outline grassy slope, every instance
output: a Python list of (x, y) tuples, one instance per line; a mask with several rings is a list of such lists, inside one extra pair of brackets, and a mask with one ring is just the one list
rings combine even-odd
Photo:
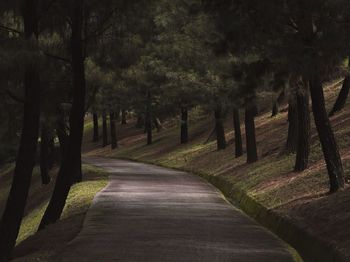
[[(64, 212), (60, 221), (56, 224), (51, 226), (39, 233), (35, 234), (52, 192), (54, 184), (53, 180), (49, 186), (41, 186), (40, 174), (38, 168), (34, 170), (32, 183), (25, 212), (25, 216), (22, 223), (17, 241), (17, 245), (14, 256), (18, 258), (21, 257), (18, 261), (46, 261), (50, 256), (54, 255), (79, 233), (86, 213), (96, 193), (106, 186), (107, 182), (107, 175), (100, 170), (90, 166), (84, 165), (83, 169), (85, 176), (84, 182), (73, 186), (70, 192)], [(11, 182), (14, 165), (10, 164), (0, 168), (0, 213), (3, 212)], [(53, 178), (58, 170), (54, 169), (52, 173)]]
[[(309, 169), (301, 173), (292, 173), (295, 156), (283, 154), (286, 140), (288, 126), (286, 107), (283, 112), (275, 118), (270, 118), (270, 112), (259, 116), (256, 121), (257, 131), (257, 138), (260, 160), (255, 164), (247, 165), (244, 158), (234, 159), (233, 136), (231, 120), (226, 123), (227, 136), (230, 146), (224, 151), (217, 152), (215, 141), (204, 143), (213, 127), (213, 119), (195, 112), (190, 125), (191, 142), (186, 145), (179, 145), (179, 129), (177, 124), (170, 125), (166, 130), (155, 134), (155, 143), (150, 146), (145, 146), (145, 136), (141, 130), (137, 133), (130, 125), (121, 129), (120, 150), (112, 151), (108, 148), (100, 148), (91, 143), (86, 144), (87, 154), (121, 158), (126, 158), (149, 162), (166, 166), (188, 170), (212, 176), (220, 176), (233, 183), (264, 206), (292, 219), (297, 224), (306, 226), (314, 234), (336, 247), (339, 251), (350, 255), (350, 193), (348, 186), (344, 191), (328, 196), (328, 179), (320, 145), (318, 141), (314, 125), (312, 133), (312, 146)], [(332, 123), (341, 152), (347, 179), (350, 174), (350, 108), (349, 103), (345, 110), (332, 119)], [(330, 85), (325, 90), (329, 108), (332, 105), (339, 91), (340, 84), (334, 86)]]

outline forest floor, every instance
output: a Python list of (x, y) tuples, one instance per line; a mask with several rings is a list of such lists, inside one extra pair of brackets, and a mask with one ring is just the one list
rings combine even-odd
[[(245, 156), (235, 159), (234, 154), (232, 120), (229, 116), (226, 123), (227, 138), (229, 145), (226, 150), (216, 151), (216, 140), (205, 143), (214, 126), (214, 121), (212, 117), (198, 110), (193, 110), (190, 115), (190, 142), (186, 145), (180, 145), (179, 140), (180, 131), (178, 120), (168, 121), (165, 125), (165, 129), (160, 132), (154, 134), (154, 145), (145, 146), (146, 139), (143, 130), (137, 130), (132, 122), (125, 126), (119, 126), (119, 149), (113, 151), (108, 147), (103, 148), (89, 141), (92, 136), (91, 131), (91, 121), (87, 122), (86, 140), (84, 148), (85, 156), (98, 156), (131, 159), (138, 161), (152, 163), (163, 166), (185, 170), (208, 176), (220, 177), (233, 184), (266, 208), (275, 212), (282, 217), (286, 217), (295, 223), (326, 243), (346, 258), (350, 258), (350, 192), (348, 184), (344, 190), (334, 194), (328, 195), (328, 178), (321, 148), (312, 118), (312, 144), (310, 158), (310, 167), (302, 173), (293, 173), (295, 154), (284, 154), (288, 127), (287, 116), (287, 106), (285, 105), (278, 116), (271, 118), (271, 112), (260, 114), (256, 121), (257, 141), (259, 153), (259, 161), (254, 164), (246, 164)], [(331, 119), (342, 157), (346, 177), (348, 182), (350, 175), (350, 104), (348, 103), (345, 109)], [(335, 84), (330, 84), (325, 90), (328, 110), (332, 106), (341, 86), (339, 82)]]
[[(85, 175), (84, 182), (73, 186), (68, 198), (67, 203), (60, 221), (54, 225), (50, 226), (38, 233), (36, 232), (53, 190), (54, 186), (54, 182), (58, 169), (56, 166), (51, 172), (52, 180), (50, 184), (46, 186), (42, 185), (40, 173), (38, 166), (34, 169), (32, 182), (23, 221), (20, 230), (14, 255), (15, 261), (23, 261), (27, 262), (36, 261), (49, 261), (50, 257), (60, 252), (60, 250), (80, 232), (84, 219), (85, 215), (89, 208), (95, 195), (107, 185), (107, 176), (103, 170), (84, 164), (83, 171)], [(0, 215), (3, 212), (9, 192), (13, 174), (14, 164), (8, 164), (0, 168)]]

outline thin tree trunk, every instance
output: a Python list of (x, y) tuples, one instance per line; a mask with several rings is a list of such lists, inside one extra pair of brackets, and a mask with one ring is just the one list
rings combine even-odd
[(93, 115), (93, 142), (98, 142), (99, 140), (99, 129), (98, 116), (95, 112)]
[(123, 108), (121, 112), (122, 112), (121, 116), (122, 114), (122, 118), (121, 123), (122, 125), (126, 125), (127, 123), (127, 111), (124, 109)]
[(307, 88), (303, 87), (304, 88), (298, 90), (297, 94), (297, 98), (298, 124), (297, 123), (298, 129), (298, 136), (296, 160), (295, 164), (294, 171), (299, 172), (304, 171), (308, 166), (309, 161), (310, 145), (310, 132), (311, 128), (310, 123), (309, 98)]
[(322, 83), (318, 76), (313, 76), (310, 80), (310, 89), (312, 101), (312, 105), (315, 122), (322, 148), (328, 172), (330, 183), (330, 192), (336, 192), (340, 188), (344, 188), (344, 173), (342, 163), (337, 145), (326, 110), (325, 106), (325, 102), (323, 90)]
[(66, 151), (56, 182), (53, 194), (41, 222), (39, 229), (40, 230), (44, 228), (48, 225), (54, 223), (60, 218), (68, 196), (72, 183), (81, 169), (81, 149), (84, 125), (86, 88), (85, 79), (85, 75), (82, 34), (83, 26), (83, 0), (74, 0), (72, 4), (73, 11), (71, 19), (72, 31), (71, 41), (72, 45), (71, 53), (72, 51), (73, 87), (73, 101), (70, 116), (70, 131), (67, 151)]
[(350, 88), (350, 76), (346, 76), (340, 92), (334, 105), (329, 115), (330, 116), (334, 116), (335, 114), (343, 109), (345, 105), (349, 94)]
[(279, 112), (278, 105), (277, 101), (275, 101), (273, 105), (271, 117), (273, 117), (277, 116)]
[(145, 121), (143, 116), (142, 114), (138, 114), (137, 119), (136, 128), (142, 128), (144, 125), (144, 121)]
[(53, 137), (52, 132), (50, 132), (49, 143), (49, 170), (52, 170), (56, 162), (56, 156), (54, 136)]
[(48, 185), (50, 182), (49, 169), (49, 157), (50, 159), (49, 152), (49, 143), (50, 141), (48, 128), (44, 125), (43, 125), (41, 129), (41, 134), (40, 153), (40, 168), (42, 183), (44, 185)]
[(223, 122), (223, 116), (221, 104), (220, 106), (219, 104), (215, 110), (215, 128), (217, 140), (217, 150), (223, 150), (225, 149), (227, 145), (226, 143), (225, 132)]
[(235, 157), (238, 158), (242, 156), (243, 154), (242, 136), (241, 131), (241, 125), (240, 120), (239, 109), (235, 108), (233, 110), (233, 120), (235, 139)]
[(245, 113), (245, 118), (246, 138), (247, 158), (247, 163), (252, 163), (257, 161), (258, 160), (257, 149), (256, 140), (255, 127), (255, 123), (254, 119), (256, 115), (256, 107), (249, 102), (246, 102)]
[(151, 103), (151, 93), (152, 92), (148, 91), (147, 96), (147, 105), (146, 112), (145, 127), (147, 134), (147, 145), (151, 145), (153, 141), (152, 134), (152, 124)]
[(108, 129), (107, 122), (107, 116), (105, 112), (103, 112), (102, 117), (103, 121), (102, 134), (103, 141), (102, 146), (105, 147), (108, 145), (108, 132), (107, 127)]
[(288, 114), (288, 122), (289, 124), (288, 128), (288, 132), (286, 148), (287, 153), (295, 153), (297, 148), (298, 136), (298, 116), (297, 99), (295, 94), (291, 97), (289, 101)]
[(180, 138), (181, 144), (185, 144), (188, 143), (188, 109), (186, 107), (182, 107), (181, 110), (181, 136)]
[[(11, 188), (0, 224), (0, 261), (7, 261), (11, 258), (11, 254), (15, 245), (22, 219), (27, 199), (32, 176), (32, 172), (35, 164), (39, 130), (40, 108), (40, 80), (36, 61), (28, 61), (25, 68), (24, 85), (25, 95), (23, 125), (19, 149), (17, 156), (16, 165)], [(28, 41), (34, 37), (38, 38), (37, 4), (36, 0), (24, 0), (23, 5), (24, 32), (25, 37)]]
[(111, 147), (112, 149), (116, 149), (118, 146), (117, 134), (116, 127), (116, 120), (115, 113), (110, 113), (110, 123), (111, 143)]

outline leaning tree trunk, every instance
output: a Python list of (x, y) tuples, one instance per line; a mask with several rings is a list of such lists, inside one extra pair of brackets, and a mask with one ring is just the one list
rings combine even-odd
[(271, 117), (273, 117), (277, 116), (279, 112), (278, 103), (279, 102), (275, 101), (272, 108), (272, 112)]
[(297, 99), (296, 94), (292, 94), (294, 96), (289, 99), (288, 116), (288, 131), (286, 149), (287, 153), (295, 153), (297, 148), (298, 138), (298, 116)]
[(255, 128), (255, 124), (254, 119), (256, 115), (256, 107), (250, 103), (246, 101), (245, 114), (245, 120), (246, 138), (247, 158), (247, 163), (253, 163), (257, 161), (258, 159), (257, 150), (256, 139)]
[(147, 96), (146, 117), (145, 120), (145, 129), (147, 133), (147, 145), (151, 145), (153, 141), (152, 136), (152, 122), (151, 105), (151, 93), (152, 92), (148, 91)]
[(226, 142), (224, 126), (223, 121), (223, 114), (221, 105), (218, 105), (216, 109), (215, 110), (215, 129), (217, 140), (217, 150), (223, 150), (225, 149), (227, 145)]
[(318, 76), (313, 76), (310, 80), (310, 90), (312, 101), (313, 114), (314, 116), (316, 126), (321, 144), (328, 172), (330, 183), (330, 192), (336, 192), (340, 188), (344, 187), (344, 174), (342, 163), (339, 152), (338, 148), (330, 122), (326, 111), (324, 95), (323, 90), (322, 83)]
[(304, 171), (308, 166), (309, 161), (310, 145), (310, 140), (311, 136), (310, 129), (311, 129), (310, 122), (309, 99), (307, 88), (303, 87), (297, 91), (297, 105), (298, 117), (297, 148), (296, 160), (295, 164), (294, 171), (299, 172)]
[[(329, 115), (330, 116), (332, 116), (343, 109), (345, 105), (349, 94), (350, 88), (350, 75), (347, 75), (343, 83), (341, 90), (337, 99)], [(350, 59), (348, 67), (350, 68)]]
[(329, 116), (334, 116), (335, 114), (343, 109), (345, 105), (349, 94), (350, 88), (350, 76), (347, 76), (345, 79), (338, 97), (330, 113), (329, 112)]
[(112, 149), (116, 149), (118, 146), (117, 134), (116, 127), (116, 114), (114, 113), (110, 113), (110, 125), (111, 141), (111, 147)]
[(239, 109), (235, 108), (233, 110), (233, 120), (235, 139), (235, 157), (238, 158), (242, 156), (243, 154), (243, 147), (241, 129), (241, 125), (240, 120)]
[(180, 138), (181, 144), (185, 144), (188, 143), (188, 109), (185, 107), (181, 107), (181, 136)]
[(72, 54), (73, 88), (73, 100), (70, 115), (70, 132), (68, 140), (68, 147), (61, 165), (53, 193), (38, 230), (44, 229), (48, 225), (56, 222), (60, 217), (64, 207), (72, 184), (81, 167), (81, 150), (84, 126), (85, 106), (86, 85), (85, 80), (85, 75), (82, 34), (83, 26), (83, 0), (74, 0), (72, 4), (73, 12), (72, 11), (71, 24), (72, 29), (71, 42), (72, 46), (71, 50)]
[(122, 116), (121, 123), (122, 125), (126, 125), (127, 123), (127, 111), (124, 109), (122, 109), (121, 118)]
[[(11, 258), (11, 254), (15, 245), (22, 219), (27, 199), (32, 176), (32, 172), (35, 164), (39, 130), (40, 108), (40, 80), (38, 70), (38, 66), (35, 61), (28, 60), (25, 67), (24, 86), (25, 94), (23, 124), (21, 137), (11, 189), (9, 195), (2, 218), (0, 222), (0, 262), (7, 261)], [(31, 41), (34, 37), (38, 38), (37, 4), (36, 0), (25, 0), (23, 3), (24, 34), (27, 41)]]
[(49, 169), (50, 171), (50, 160), (49, 145), (50, 141), (48, 128), (47, 128), (44, 123), (41, 129), (41, 133), (40, 152), (40, 168), (42, 183), (44, 185), (48, 185), (50, 182)]
[(93, 142), (98, 142), (99, 140), (99, 129), (98, 116), (95, 112), (93, 115)]
[(103, 112), (102, 117), (102, 124), (103, 122), (102, 129), (102, 146), (105, 147), (108, 145), (108, 132), (107, 127), (108, 129), (107, 122), (107, 116), (105, 112)]

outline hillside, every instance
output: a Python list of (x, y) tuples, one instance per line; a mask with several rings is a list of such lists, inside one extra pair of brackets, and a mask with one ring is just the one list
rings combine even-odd
[[(227, 189), (225, 193), (238, 203), (244, 194), (268, 210), (290, 220), (294, 225), (307, 231), (333, 250), (345, 260), (350, 259), (350, 219), (350, 192), (348, 184), (343, 191), (328, 196), (328, 178), (320, 146), (314, 125), (312, 123), (312, 143), (309, 168), (301, 173), (292, 173), (295, 155), (285, 155), (284, 150), (288, 128), (286, 106), (277, 117), (271, 118), (271, 113), (267, 112), (259, 115), (256, 120), (259, 162), (249, 165), (245, 163), (245, 156), (238, 159), (234, 158), (232, 122), (231, 117), (227, 116), (226, 127), (226, 135), (230, 145), (225, 151), (216, 151), (216, 141), (205, 142), (212, 130), (214, 123), (212, 117), (201, 113), (199, 109), (192, 111), (190, 117), (190, 142), (186, 145), (179, 145), (179, 139), (180, 133), (177, 120), (172, 120), (165, 124), (166, 129), (154, 134), (154, 145), (146, 146), (143, 130), (136, 130), (132, 121), (126, 126), (119, 127), (119, 149), (113, 151), (108, 147), (104, 148), (90, 142), (92, 136), (90, 127), (86, 129), (85, 155), (103, 156), (117, 158), (126, 158), (191, 171), (207, 178), (218, 178), (225, 183), (222, 187)], [(350, 108), (349, 103), (344, 110), (331, 119), (341, 153), (346, 176), (348, 181), (350, 176)], [(324, 89), (328, 108), (332, 105), (339, 91), (340, 84), (333, 84)], [(234, 194), (232, 187), (242, 194)], [(250, 209), (243, 202), (243, 209)], [(254, 214), (254, 210), (249, 212)]]

